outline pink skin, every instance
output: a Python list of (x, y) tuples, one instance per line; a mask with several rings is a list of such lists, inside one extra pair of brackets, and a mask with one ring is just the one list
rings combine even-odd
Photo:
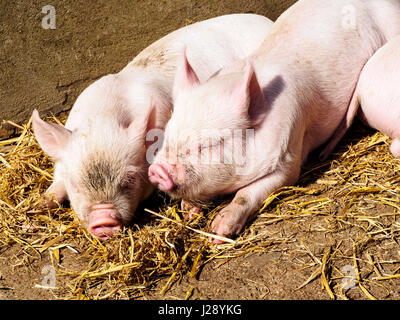
[(166, 192), (171, 191), (175, 185), (173, 180), (171, 176), (170, 175), (171, 169), (169, 164), (165, 163), (161, 163), (159, 164), (154, 164), (149, 167), (148, 175), (150, 182), (156, 185), (158, 185), (159, 189)]
[(114, 235), (121, 230), (121, 223), (115, 217), (117, 212), (112, 204), (100, 204), (92, 206), (92, 211), (90, 212), (88, 229), (90, 233), (102, 240), (104, 240)]
[(328, 145), (321, 155), (323, 159), (327, 157), (347, 131), (356, 115), (366, 124), (373, 128), (378, 130), (393, 139), (390, 149), (391, 153), (396, 157), (400, 157), (400, 131), (398, 123), (400, 116), (400, 102), (399, 85), (400, 65), (398, 55), (400, 48), (400, 35), (391, 40), (377, 51), (369, 60), (364, 67), (360, 75), (359, 80), (348, 111)]
[[(159, 189), (165, 192), (171, 192), (176, 185), (172, 176), (172, 174), (176, 174), (176, 169), (177, 168), (165, 161), (158, 164), (154, 164), (149, 167), (148, 177), (151, 183), (158, 186)], [(200, 213), (201, 208), (188, 201), (182, 200), (181, 203), (181, 208), (183, 211), (183, 215), (184, 219), (191, 219)]]

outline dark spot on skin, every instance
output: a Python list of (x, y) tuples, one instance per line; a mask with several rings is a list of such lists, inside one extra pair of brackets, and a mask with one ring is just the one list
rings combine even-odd
[(162, 50), (154, 53), (148, 56), (141, 58), (134, 63), (134, 66), (138, 67), (142, 67), (145, 68), (149, 65), (154, 65), (161, 66), (165, 64), (166, 63), (165, 52)]
[(151, 61), (152, 60), (148, 57), (147, 57), (140, 59), (133, 64), (138, 67), (142, 67), (146, 68), (147, 66)]
[(238, 197), (233, 200), (233, 204), (234, 203), (240, 206), (246, 206), (248, 202), (246, 198), (241, 196)]
[(186, 180), (191, 182), (191, 184), (195, 184), (199, 182), (200, 180), (200, 178), (198, 174), (197, 174), (192, 166), (186, 165), (185, 168)]
[(121, 176), (120, 171), (116, 165), (99, 156), (89, 158), (83, 167), (81, 178), (82, 176), (82, 183), (86, 191), (91, 198), (98, 201), (112, 201), (118, 191), (121, 180)]

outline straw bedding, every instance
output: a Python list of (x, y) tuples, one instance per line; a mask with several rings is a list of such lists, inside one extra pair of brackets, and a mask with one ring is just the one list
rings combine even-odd
[[(213, 217), (224, 203), (201, 214), (189, 221), (183, 219), (177, 203), (161, 196), (154, 196), (138, 210), (138, 219), (111, 240), (100, 242), (79, 225), (71, 208), (65, 207), (49, 210), (41, 205), (42, 194), (52, 182), (52, 162), (42, 151), (34, 138), (30, 121), (23, 126), (15, 125), (20, 133), (17, 137), (0, 142), (0, 256), (4, 248), (19, 246), (28, 263), (48, 257), (57, 273), (56, 288), (52, 289), (55, 297), (65, 299), (133, 299), (143, 297), (153, 289), (164, 295), (172, 286), (178, 286), (182, 277), (195, 277), (203, 265), (217, 259), (222, 263), (240, 256), (265, 253), (272, 249), (285, 251), (300, 250), (307, 259), (296, 260), (296, 268), (307, 271), (310, 276), (307, 281), (298, 283), (299, 291), (314, 281), (319, 281), (327, 299), (348, 299), (356, 289), (362, 299), (399, 298), (398, 287), (400, 280), (400, 223), (399, 219), (400, 161), (392, 157), (388, 148), (390, 139), (384, 135), (359, 128), (360, 134), (354, 129), (329, 161), (321, 163), (311, 158), (296, 186), (282, 188), (267, 196), (258, 216), (250, 222), (239, 237), (225, 244), (217, 246), (209, 243), (208, 234)], [(311, 236), (307, 241), (289, 236), (282, 232), (270, 232), (270, 225), (279, 229), (296, 228)], [(310, 243), (319, 234), (321, 241), (322, 251), (311, 250)], [(80, 264), (64, 264), (63, 257), (69, 254), (79, 258)], [(191, 297), (195, 288), (191, 287), (182, 299)], [(49, 121), (61, 122), (53, 117)]]

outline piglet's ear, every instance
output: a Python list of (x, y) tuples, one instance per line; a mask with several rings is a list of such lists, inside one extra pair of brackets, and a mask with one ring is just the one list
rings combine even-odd
[(32, 120), (33, 130), (35, 134), (37, 140), (39, 144), (46, 153), (55, 160), (60, 160), (61, 156), (61, 151), (66, 147), (70, 140), (72, 132), (64, 127), (57, 124), (47, 122), (42, 120), (39, 115), (38, 111), (35, 109), (33, 112)]
[(130, 139), (131, 146), (134, 150), (136, 146), (140, 148), (145, 144), (147, 146), (145, 141), (146, 135), (150, 130), (155, 129), (156, 125), (156, 99), (150, 96), (150, 101), (149, 106), (146, 111), (137, 116), (130, 124), (128, 128), (126, 129)]
[(173, 95), (175, 99), (179, 92), (198, 86), (200, 82), (195, 72), (189, 63), (186, 52), (186, 47), (184, 47), (180, 58), (178, 64), (174, 83), (173, 90)]
[(242, 115), (247, 117), (251, 121), (251, 125), (255, 126), (260, 123), (263, 119), (265, 115), (266, 111), (266, 106), (263, 93), (258, 81), (256, 74), (252, 65), (247, 61), (244, 74), (239, 81), (233, 88), (230, 95), (231, 103), (234, 107), (239, 109), (239, 111)]

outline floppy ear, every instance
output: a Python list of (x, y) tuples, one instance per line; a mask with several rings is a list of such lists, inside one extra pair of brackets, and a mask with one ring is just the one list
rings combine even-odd
[(156, 127), (156, 99), (150, 96), (150, 103), (149, 107), (146, 112), (139, 115), (134, 119), (126, 129), (131, 141), (132, 145), (142, 146), (146, 145), (147, 148), (147, 143), (145, 139), (148, 132)]
[(254, 126), (260, 123), (263, 119), (265, 115), (266, 111), (266, 105), (261, 87), (260, 86), (253, 66), (247, 61), (245, 70), (244, 74), (239, 81), (234, 87), (230, 94), (231, 104), (240, 110), (238, 111), (244, 115), (251, 121), (251, 125)]
[(195, 72), (189, 63), (186, 53), (186, 47), (184, 47), (180, 58), (177, 67), (176, 74), (173, 87), (173, 96), (175, 100), (179, 92), (198, 86), (200, 82)]
[(32, 120), (33, 130), (37, 140), (39, 144), (42, 148), (49, 156), (55, 160), (60, 160), (61, 156), (61, 151), (66, 147), (69, 142), (71, 138), (71, 131), (57, 124), (47, 122), (42, 120), (39, 115), (38, 111), (36, 109), (33, 111)]

